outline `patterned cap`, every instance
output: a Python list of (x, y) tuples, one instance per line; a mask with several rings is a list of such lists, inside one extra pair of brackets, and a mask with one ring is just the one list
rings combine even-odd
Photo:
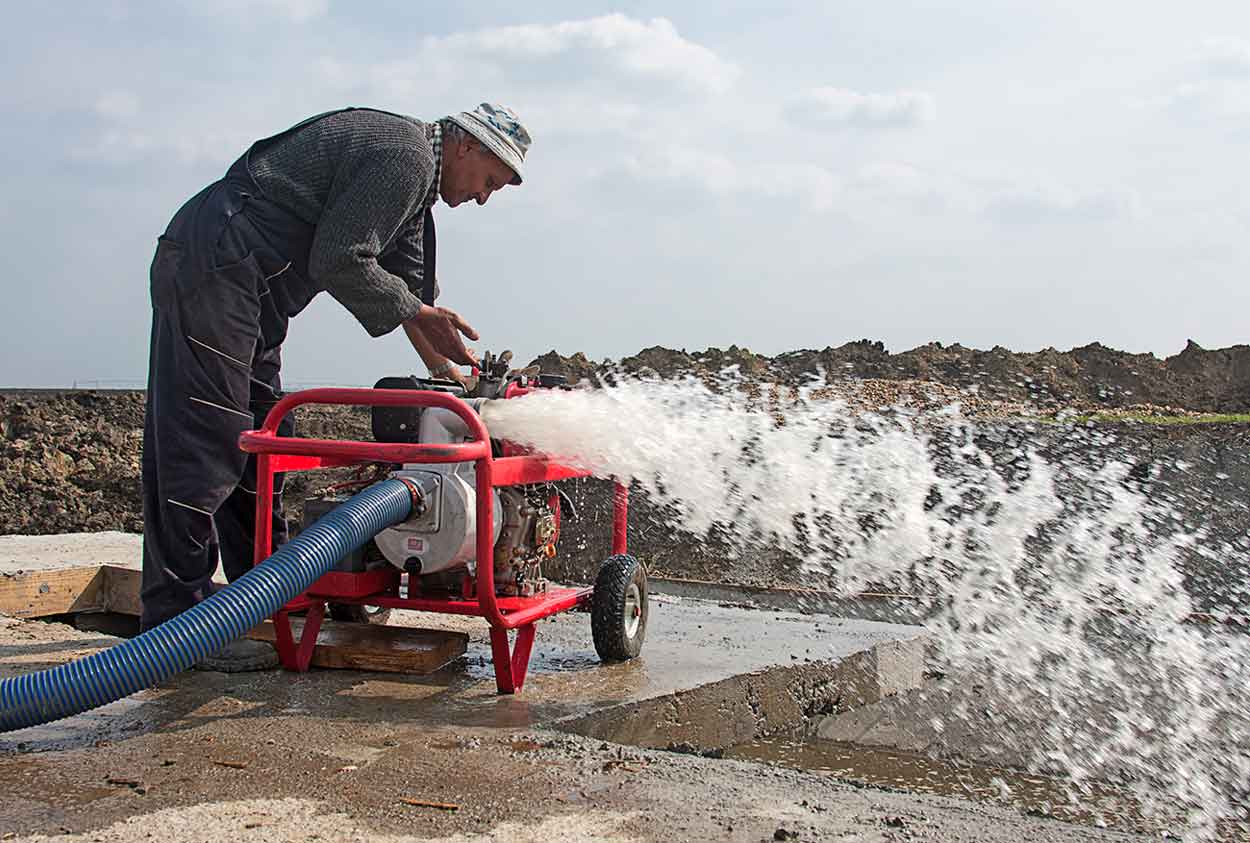
[(483, 103), (471, 112), (462, 112), (449, 118), (472, 135), (514, 171), (515, 177), (512, 183), (518, 185), (522, 183), (522, 166), (525, 155), (531, 143), (531, 137), (516, 114), (509, 108), (495, 104)]

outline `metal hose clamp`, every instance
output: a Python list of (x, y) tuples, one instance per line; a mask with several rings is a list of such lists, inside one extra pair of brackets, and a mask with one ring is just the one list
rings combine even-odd
[(426, 498), (423, 489), (409, 478), (400, 476), (395, 478), (405, 485), (409, 492), (411, 500), (411, 516), (419, 516), (425, 512)]

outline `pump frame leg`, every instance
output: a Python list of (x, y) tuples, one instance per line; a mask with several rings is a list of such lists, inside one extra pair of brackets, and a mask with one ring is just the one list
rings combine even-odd
[(526, 676), (535, 636), (536, 628), (534, 622), (518, 627), (515, 644), (510, 651), (507, 628), (491, 626), (490, 634), (493, 661), (496, 677), (498, 694), (513, 694), (522, 690)]
[(298, 672), (306, 672), (309, 668), (316, 642), (326, 610), (326, 604), (322, 601), (313, 601), (308, 609), (304, 621), (299, 644), (295, 644), (289, 612), (285, 609), (279, 610), (274, 616), (273, 621), (275, 630), (276, 646), (281, 664), (285, 669)]

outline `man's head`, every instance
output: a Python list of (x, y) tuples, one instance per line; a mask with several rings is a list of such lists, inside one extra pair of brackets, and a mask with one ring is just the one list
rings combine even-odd
[(473, 198), (480, 205), (485, 203), (493, 192), (507, 184), (521, 184), (524, 157), (531, 143), (530, 135), (513, 111), (504, 107), (484, 103), (474, 110), (440, 120), (443, 131), (443, 156), (440, 195), (449, 206), (454, 207)]

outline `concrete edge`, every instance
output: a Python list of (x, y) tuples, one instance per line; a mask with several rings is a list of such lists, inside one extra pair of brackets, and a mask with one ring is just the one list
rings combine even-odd
[(921, 625), (929, 613), (920, 598), (910, 595), (878, 594), (843, 596), (833, 592), (804, 589), (755, 586), (673, 578), (649, 577), (648, 586), (651, 592), (666, 596), (725, 602), (757, 609), (762, 608), (907, 625)]
[(843, 658), (773, 667), (732, 677), (684, 691), (615, 706), (546, 724), (549, 728), (621, 744), (713, 755), (731, 746), (762, 737), (802, 729), (815, 720), (848, 711), (921, 686), (928, 636), (918, 635), (913, 638), (883, 642)]

